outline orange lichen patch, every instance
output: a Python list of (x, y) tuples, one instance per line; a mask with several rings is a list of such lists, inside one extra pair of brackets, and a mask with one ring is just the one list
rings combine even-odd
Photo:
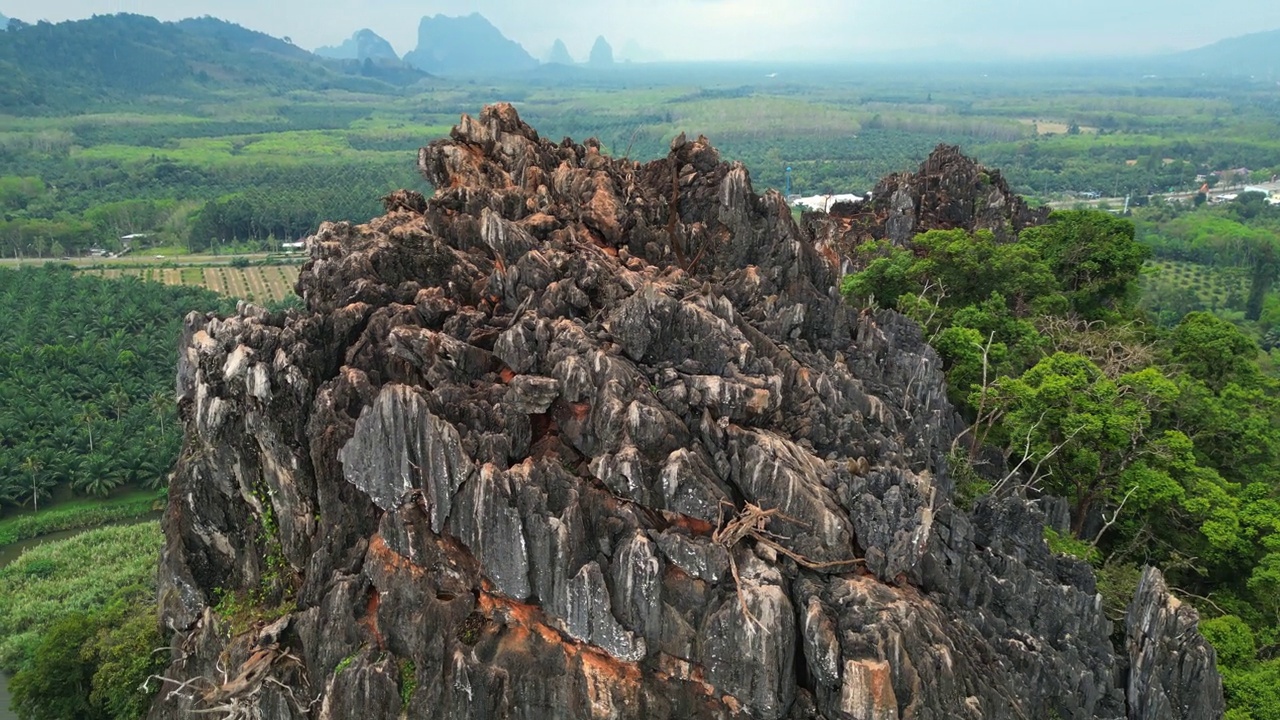
[(633, 666), (626, 666), (634, 670), (634, 675), (619, 675), (616, 671), (616, 662), (605, 662), (607, 656), (597, 653), (581, 653), (578, 657), (585, 686), (588, 704), (592, 718), (609, 719), (624, 716), (640, 706), (641, 684), (639, 671)]
[(843, 685), (841, 689), (840, 706), (841, 711), (855, 717), (873, 718), (877, 720), (898, 717), (898, 703), (892, 683), (892, 672), (888, 662), (881, 660), (849, 660), (845, 662)]
[(663, 516), (670, 526), (683, 529), (694, 535), (710, 535), (715, 529), (712, 523), (702, 519), (668, 511), (664, 511)]
[[(558, 221), (554, 216), (542, 212), (538, 212), (519, 221), (517, 224), (522, 226), (526, 229), (532, 231), (545, 233), (550, 231), (554, 228)], [(531, 171), (536, 168), (530, 168)], [(541, 173), (540, 169), (537, 170)]]
[(828, 245), (824, 245), (820, 247), (820, 252), (829, 266), (836, 268), (840, 267), (840, 258), (835, 249)]
[(379, 649), (384, 648), (384, 639), (380, 631), (378, 623), (378, 611), (381, 595), (377, 588), (370, 586), (364, 615), (358, 622), (375, 641)]
[(631, 693), (638, 693), (642, 678), (641, 671), (637, 665), (620, 661), (594, 646), (572, 639), (547, 623), (544, 613), (539, 607), (510, 600), (485, 591), (480, 593), (477, 610), (491, 619), (503, 625), (506, 633), (510, 633), (512, 645), (518, 647), (521, 642), (529, 642), (534, 637), (563, 651), (570, 662), (575, 663), (589, 682), (605, 682), (616, 690), (614, 697), (627, 696)]
[(689, 683), (694, 690), (708, 697), (713, 697), (715, 693), (715, 688), (705, 681), (705, 670), (702, 665), (697, 665), (686, 660), (663, 653), (658, 655), (658, 666), (657, 675), (664, 680), (674, 680)]
[(369, 559), (382, 563), (385, 567), (394, 572), (409, 574), (414, 580), (419, 580), (425, 577), (426, 573), (424, 569), (416, 565), (406, 558), (388, 547), (380, 534), (375, 534), (371, 539), (367, 555)]
[(589, 416), (591, 408), (591, 404), (584, 402), (579, 402), (575, 403), (570, 403), (569, 408), (574, 419), (578, 421), (585, 421)]
[(503, 384), (508, 384), (516, 377), (516, 373), (508, 367), (504, 367), (500, 372), (499, 375)]

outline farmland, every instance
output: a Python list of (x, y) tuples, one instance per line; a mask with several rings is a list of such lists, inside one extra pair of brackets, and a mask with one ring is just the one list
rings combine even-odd
[(217, 265), (178, 267), (153, 265), (135, 265), (123, 267), (94, 267), (80, 271), (85, 274), (110, 279), (132, 277), (173, 286), (199, 286), (231, 298), (258, 303), (278, 303), (294, 295), (294, 288), (300, 268), (296, 265), (258, 265), (246, 267), (237, 267), (230, 265)]

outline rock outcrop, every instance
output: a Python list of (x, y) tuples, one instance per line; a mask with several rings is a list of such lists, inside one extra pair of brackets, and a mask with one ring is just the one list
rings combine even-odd
[(1126, 617), (1127, 652), (1130, 667), (1127, 691), (1131, 720), (1154, 720), (1173, 717), (1223, 717), (1224, 711), (1222, 682), (1217, 670), (1215, 649), (1198, 633), (1199, 615), (1193, 608), (1170, 595), (1160, 571), (1150, 567), (1145, 570)]
[[(487, 108), (420, 152), (420, 169), (437, 189), (432, 199), (404, 190), (386, 198), (387, 214), (365, 225), (327, 224), (308, 242), (311, 256), (297, 284), (307, 309), (274, 315), (246, 304), (231, 318), (192, 315), (186, 322), (177, 385), (187, 438), (169, 495), (160, 595), (162, 620), (173, 636), (172, 664), (149, 717), (167, 720), (214, 708), (260, 718), (875, 718), (1123, 718), (1128, 707), (1172, 707), (1173, 717), (1208, 718), (1211, 707), (1159, 701), (1123, 677), (1088, 567), (1049, 553), (1042, 539), (1043, 516), (1018, 499), (981, 503), (971, 515), (953, 506), (946, 455), (962, 424), (947, 401), (938, 359), (912, 322), (892, 312), (858, 312), (837, 295), (839, 252), (798, 230), (781, 195), (756, 196), (744, 166), (724, 163), (705, 139), (676, 138), (666, 159), (644, 164), (604, 156), (597, 143), (547, 142), (504, 105)], [(1157, 668), (1187, 630), (1182, 619), (1143, 623), (1138, 668)], [(1156, 672), (1167, 696), (1188, 675)], [(1149, 587), (1151, 603), (1172, 602)]]
[(1048, 214), (1048, 209), (1033, 209), (1011, 190), (999, 171), (986, 168), (964, 155), (955, 146), (939, 145), (922, 164), (916, 173), (902, 173), (889, 176), (877, 184), (868, 202), (838, 203), (832, 207), (828, 217), (816, 218), (817, 236), (829, 238), (842, 250), (849, 251), (866, 241), (885, 239), (902, 246), (918, 233), (938, 229), (990, 230), (999, 238), (1011, 240), (1024, 228), (1043, 223)]

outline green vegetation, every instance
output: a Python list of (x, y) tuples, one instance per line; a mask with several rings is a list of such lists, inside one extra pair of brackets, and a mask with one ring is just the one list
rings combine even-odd
[(416, 675), (416, 667), (413, 661), (408, 659), (401, 659), (398, 664), (399, 672), (399, 684), (402, 703), (402, 708), (407, 708), (413, 695), (418, 685), (418, 681)]
[(62, 531), (85, 529), (144, 518), (162, 509), (165, 496), (164, 491), (134, 491), (115, 497), (105, 499), (95, 498), (63, 502), (38, 513), (18, 515), (0, 520), (0, 547), (44, 535)]
[(173, 378), (180, 324), (186, 311), (228, 309), (225, 301), (202, 289), (174, 287), (128, 279), (113, 282), (74, 274), (67, 267), (47, 267), (0, 271), (0, 507), (22, 505), (38, 511), (61, 486), (86, 496), (106, 497), (123, 486), (157, 489), (165, 484), (165, 475), (177, 454), (181, 438), (173, 394)]
[[(978, 492), (1050, 494), (1066, 498), (1072, 507), (1070, 533), (1045, 532), (1051, 549), (1085, 559), (1096, 565), (1105, 605), (1111, 617), (1121, 619), (1142, 564), (1160, 565), (1173, 587), (1196, 602), (1224, 649), (1223, 667), (1235, 717), (1275, 717), (1275, 661), (1258, 659), (1280, 636), (1280, 382), (1268, 374), (1255, 339), (1231, 321), (1207, 312), (1189, 312), (1167, 328), (1144, 314), (1138, 279), (1149, 250), (1136, 240), (1133, 224), (1099, 211), (1069, 211), (1054, 214), (1047, 225), (1024, 231), (1016, 243), (999, 243), (987, 232), (935, 231), (917, 236), (908, 248), (872, 242), (859, 249), (861, 271), (844, 279), (843, 290), (855, 301), (895, 305), (922, 322), (943, 359), (951, 394), (972, 425), (952, 453), (961, 503), (969, 503)], [(980, 449), (984, 443), (1004, 448), (1004, 467), (982, 466)]]
[(7, 600), (0, 608), (0, 669), (15, 673), (11, 686), (15, 710), (26, 720), (64, 720), (68, 718), (141, 719), (151, 698), (138, 687), (167, 662), (165, 656), (152, 651), (164, 645), (155, 622), (155, 564), (163, 539), (157, 522), (89, 531), (73, 538), (33, 547), (0, 572), (0, 595)]

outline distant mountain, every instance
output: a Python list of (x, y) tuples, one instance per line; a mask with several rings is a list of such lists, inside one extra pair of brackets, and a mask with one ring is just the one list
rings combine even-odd
[(505, 37), (501, 32), (479, 13), (463, 17), (449, 17), (442, 15), (423, 18), (420, 24), (418, 47), (403, 58), (412, 66), (432, 74), (473, 75), (506, 74), (527, 71), (538, 67), (539, 63), (519, 44)]
[(0, 36), (0, 112), (31, 113), (82, 109), (96, 103), (135, 101), (141, 95), (197, 96), (218, 88), (257, 88), (283, 90), (344, 88), (356, 91), (388, 93), (424, 77), (420, 72), (403, 68), (389, 74), (355, 61), (324, 60), (284, 40), (209, 17), (166, 23), (141, 15), (117, 14), (61, 23), (15, 24)]
[(1, 13), (0, 14), (0, 30), (7, 29), (9, 22), (9, 18)]
[(588, 63), (594, 66), (608, 66), (614, 64), (613, 49), (603, 36), (599, 36), (596, 40), (591, 50)]
[(1160, 58), (1168, 65), (1187, 72), (1227, 75), (1239, 75), (1280, 79), (1280, 29), (1225, 39), (1207, 46)]
[(316, 49), (314, 53), (321, 57), (344, 60), (360, 60), (371, 59), (375, 61), (397, 61), (401, 59), (390, 43), (369, 29), (362, 29), (338, 46), (324, 46)]
[(545, 58), (546, 64), (572, 65), (574, 61), (563, 41), (557, 38), (555, 42)]

